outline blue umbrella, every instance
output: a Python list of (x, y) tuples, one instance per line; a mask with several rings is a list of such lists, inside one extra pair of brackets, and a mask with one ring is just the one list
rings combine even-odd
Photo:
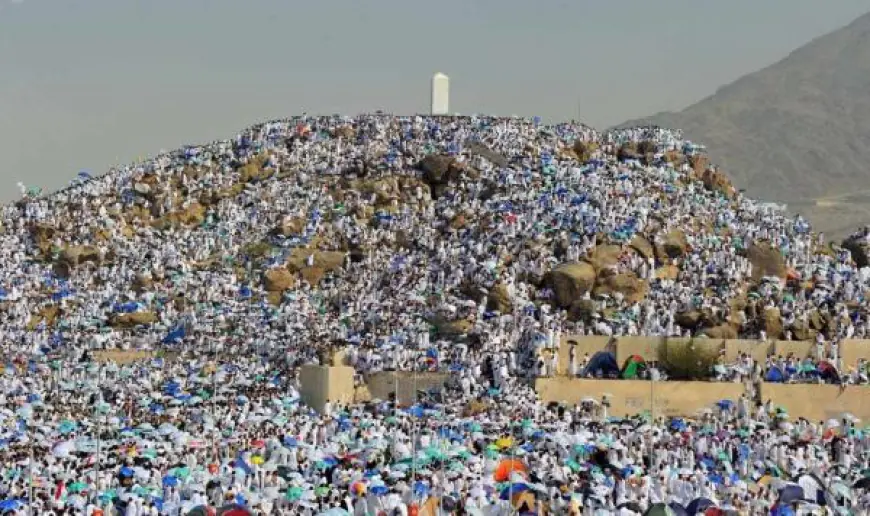
[(7, 499), (0, 502), (0, 511), (5, 512), (12, 511), (16, 511), (22, 507), (23, 507), (23, 503), (17, 499)]
[(419, 497), (423, 497), (427, 496), (430, 490), (426, 484), (421, 481), (417, 481), (413, 487), (413, 491), (415, 495)]
[(791, 484), (785, 486), (780, 490), (778, 504), (790, 504), (797, 501), (803, 500), (805, 496), (803, 488), (799, 485), (795, 484)]
[(120, 472), (119, 472), (122, 477), (128, 478), (133, 476), (135, 471), (131, 468), (126, 466), (121, 468)]
[(734, 407), (734, 402), (730, 400), (726, 399), (724, 399), (717, 402), (717, 406), (722, 410), (729, 410)]
[(696, 514), (700, 512), (706, 511), (709, 507), (716, 507), (716, 504), (712, 500), (705, 498), (701, 497), (694, 500), (688, 505), (686, 509), (689, 514)]
[(178, 478), (172, 475), (168, 475), (163, 478), (163, 486), (166, 487), (174, 487), (178, 485)]

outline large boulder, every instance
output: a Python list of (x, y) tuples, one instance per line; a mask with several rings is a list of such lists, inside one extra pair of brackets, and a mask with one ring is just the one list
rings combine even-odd
[(752, 265), (752, 280), (757, 281), (766, 276), (774, 276), (782, 279), (786, 277), (787, 270), (784, 258), (779, 250), (771, 246), (767, 243), (754, 243), (746, 250), (746, 255)]
[(300, 248), (295, 248), (288, 257), (287, 268), (290, 272), (301, 274), (302, 278), (311, 285), (318, 285), (323, 278), (328, 273), (335, 272), (342, 268), (345, 260), (346, 253), (339, 251), (323, 251), (314, 249)]
[(618, 150), (617, 153), (617, 157), (620, 161), (633, 160), (640, 160), (643, 156), (638, 150), (636, 142), (624, 143)]
[(696, 178), (702, 178), (710, 163), (706, 155), (702, 154), (696, 154), (688, 157), (689, 164)]
[(622, 294), (626, 302), (631, 303), (639, 302), (645, 298), (648, 290), (648, 286), (646, 281), (639, 279), (633, 272), (627, 272), (616, 274), (599, 276), (594, 289), (594, 295), (613, 295), (617, 293)]
[(617, 264), (623, 252), (622, 246), (609, 244), (597, 245), (590, 253), (586, 259), (594, 268), (598, 274), (607, 269)]
[(157, 322), (158, 318), (155, 314), (149, 311), (140, 312), (117, 314), (113, 314), (109, 320), (109, 325), (115, 328), (132, 328), (136, 326), (151, 324)]
[(596, 312), (596, 307), (595, 302), (591, 299), (578, 299), (572, 302), (568, 310), (568, 316), (571, 321), (584, 321), (588, 322)]
[(577, 160), (581, 162), (585, 162), (591, 159), (593, 153), (597, 148), (597, 144), (594, 142), (586, 142), (579, 139), (574, 141), (572, 148), (574, 154)]
[(668, 261), (668, 259), (678, 258), (684, 256), (688, 248), (688, 242), (685, 234), (682, 230), (674, 229), (667, 233), (664, 237), (659, 250), (660, 259), (663, 263)]
[(347, 139), (352, 139), (356, 137), (356, 130), (352, 126), (348, 125), (343, 125), (333, 130), (333, 137)]
[(296, 217), (292, 218), (285, 218), (279, 225), (272, 229), (271, 234), (278, 236), (289, 237), (301, 235), (304, 231), (306, 226), (306, 222), (304, 218), (300, 217)]
[(446, 336), (461, 336), (469, 333), (474, 328), (474, 324), (472, 321), (465, 319), (456, 319), (458, 320), (446, 321), (439, 321), (434, 324), (438, 333), (438, 334)]
[(713, 339), (737, 339), (738, 335), (737, 330), (733, 325), (726, 323), (702, 330), (701, 334)]
[(296, 277), (284, 267), (270, 269), (264, 273), (264, 287), (267, 292), (282, 292), (295, 286)]
[(678, 278), (680, 271), (679, 267), (672, 265), (667, 265), (657, 269), (654, 276), (658, 279), (675, 280)]
[(461, 175), (464, 167), (460, 164), (451, 156), (439, 155), (432, 154), (425, 157), (418, 163), (418, 167), (423, 173), (423, 181), (430, 186), (432, 197), (440, 197), (446, 190), (448, 185), (456, 181)]
[(51, 304), (43, 307), (31, 315), (31, 317), (26, 327), (27, 330), (32, 331), (37, 329), (41, 323), (44, 323), (45, 327), (50, 328), (54, 327), (58, 318), (62, 315), (63, 311), (59, 305)]
[(44, 253), (47, 253), (51, 248), (53, 240), (57, 232), (56, 228), (47, 224), (35, 223), (29, 227), (31, 237), (33, 240), (37, 248)]
[(238, 171), (240, 175), (240, 180), (244, 183), (261, 181), (267, 179), (273, 175), (275, 171), (273, 168), (266, 168), (265, 164), (268, 160), (268, 156), (262, 155), (251, 160), (240, 167)]
[(676, 314), (675, 321), (681, 328), (692, 329), (697, 328), (705, 316), (701, 311), (695, 309), (684, 311)]
[(842, 246), (850, 252), (851, 256), (855, 263), (860, 268), (867, 267), (870, 263), (870, 245), (865, 238), (851, 238), (844, 241)]
[(819, 330), (812, 328), (808, 322), (797, 320), (791, 325), (790, 330), (794, 339), (802, 341), (809, 341), (815, 339), (819, 332)]
[(595, 269), (590, 263), (584, 262), (572, 262), (561, 264), (552, 270), (548, 276), (548, 284), (554, 291), (557, 304), (561, 307), (568, 308), (574, 300), (579, 298), (592, 289), (595, 283), (596, 275)]
[(153, 221), (152, 226), (157, 229), (165, 229), (170, 227), (185, 226), (194, 226), (202, 224), (205, 220), (207, 210), (205, 206), (199, 202), (191, 202), (188, 206), (163, 216)]
[(59, 257), (59, 261), (67, 264), (71, 267), (75, 267), (84, 263), (89, 262), (98, 264), (100, 261), (100, 255), (99, 250), (92, 246), (69, 246), (62, 250)]
[(817, 310), (813, 310), (809, 315), (808, 320), (809, 327), (815, 330), (820, 331), (824, 329), (827, 326), (829, 317), (828, 318), (828, 314), (821, 312)]
[(703, 172), (701, 179), (706, 188), (711, 191), (718, 193), (729, 199), (733, 198), (736, 193), (736, 190), (725, 174), (713, 169), (708, 169)]
[(783, 330), (782, 317), (779, 308), (771, 307), (765, 310), (762, 322), (762, 326), (768, 338), (777, 340), (783, 338)]
[(498, 283), (489, 290), (487, 297), (487, 304), (486, 309), (490, 311), (496, 311), (502, 314), (511, 314), (513, 311), (513, 302), (509, 293), (506, 284)]
[(649, 241), (644, 237), (640, 235), (636, 235), (630, 243), (631, 248), (632, 248), (639, 254), (643, 257), (647, 259), (654, 258), (655, 255), (653, 247)]
[(140, 292), (144, 292), (150, 290), (153, 286), (153, 279), (151, 274), (137, 274), (134, 279), (132, 285), (134, 291)]

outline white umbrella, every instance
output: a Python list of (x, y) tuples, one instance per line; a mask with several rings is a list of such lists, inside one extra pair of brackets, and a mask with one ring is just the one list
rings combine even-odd
[(52, 455), (58, 458), (67, 458), (76, 448), (76, 443), (71, 440), (69, 441), (64, 441), (59, 443), (52, 448)]

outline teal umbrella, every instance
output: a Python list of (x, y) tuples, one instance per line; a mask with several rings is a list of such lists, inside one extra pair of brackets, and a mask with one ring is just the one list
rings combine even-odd
[(303, 492), (303, 488), (294, 486), (288, 489), (285, 495), (286, 500), (290, 502), (294, 502), (298, 501), (302, 498)]
[(68, 492), (73, 493), (77, 493), (83, 491), (87, 488), (87, 484), (86, 484), (82, 482), (74, 482), (67, 486), (67, 488)]

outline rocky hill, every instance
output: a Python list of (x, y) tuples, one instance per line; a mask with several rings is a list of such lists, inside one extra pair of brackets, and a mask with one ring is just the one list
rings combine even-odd
[(792, 211), (807, 215), (817, 229), (841, 236), (855, 227), (870, 222), (870, 127), (867, 121), (870, 116), (870, 17), (868, 13), (841, 29), (821, 37), (798, 49), (776, 64), (738, 79), (707, 98), (679, 112), (668, 112), (624, 123), (623, 127), (649, 124), (681, 129), (688, 138), (706, 144), (714, 161), (720, 164), (736, 185), (755, 197), (788, 204)]
[[(299, 359), (331, 346), (404, 344), (424, 354), (430, 341), (444, 357), (453, 354), (456, 339), (477, 347), (493, 338), (520, 347), (557, 328), (569, 333), (805, 339), (869, 335), (867, 283), (848, 253), (822, 244), (804, 220), (783, 215), (775, 208), (742, 195), (699, 148), (670, 131), (638, 129), (600, 133), (580, 125), (543, 126), (533, 121), (487, 117), (438, 118), (367, 115), (356, 117), (298, 117), (254, 126), (227, 140), (185, 147), (95, 178), (83, 178), (77, 186), (43, 197), (27, 197), (3, 209), (0, 249), (6, 250), (0, 269), (0, 325), (8, 333), (31, 339), (48, 350), (70, 343), (91, 346), (207, 345), (219, 336), (224, 345), (255, 347), (258, 341), (279, 342)], [(525, 322), (514, 333), (501, 315)]]

